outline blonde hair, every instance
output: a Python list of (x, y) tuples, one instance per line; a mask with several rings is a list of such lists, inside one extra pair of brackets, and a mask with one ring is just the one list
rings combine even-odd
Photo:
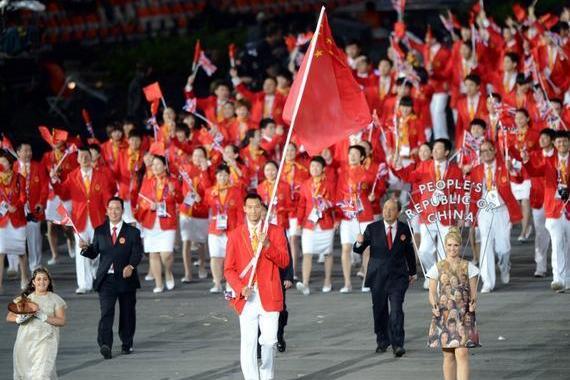
[(451, 227), (446, 235), (444, 240), (446, 245), (447, 245), (448, 240), (451, 239), (457, 242), (458, 242), (460, 246), (462, 243), (462, 238), (460, 230), (458, 227)]

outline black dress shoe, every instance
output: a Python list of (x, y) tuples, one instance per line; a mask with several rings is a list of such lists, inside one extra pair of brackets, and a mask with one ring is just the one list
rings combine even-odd
[(280, 339), (282, 340), (278, 340), (277, 345), (277, 350), (280, 352), (285, 352), (286, 350), (286, 343), (284, 339)]
[(134, 352), (133, 347), (122, 347), (121, 353), (124, 355), (128, 355)]
[(406, 352), (406, 350), (402, 347), (396, 347), (394, 350), (394, 356), (397, 357), (402, 357)]
[(376, 353), (382, 353), (386, 352), (389, 345), (379, 344), (378, 345), (376, 349)]
[(106, 345), (102, 345), (100, 348), (100, 352), (102, 356), (106, 359), (111, 359), (112, 357), (112, 352), (110, 347)]

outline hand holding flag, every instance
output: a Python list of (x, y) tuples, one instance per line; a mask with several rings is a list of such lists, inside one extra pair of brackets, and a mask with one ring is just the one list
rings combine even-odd
[(57, 210), (58, 214), (62, 217), (62, 220), (55, 223), (66, 226), (70, 226), (72, 227), (74, 232), (79, 236), (81, 236), (80, 235), (72, 219), (67, 210), (62, 202), (61, 201), (58, 207), (57, 206)]

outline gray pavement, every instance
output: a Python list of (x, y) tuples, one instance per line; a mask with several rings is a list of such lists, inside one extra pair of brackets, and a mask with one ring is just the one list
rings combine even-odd
[[(151, 283), (146, 282), (138, 294), (135, 354), (121, 357), (119, 337), (115, 334), (114, 359), (105, 361), (99, 354), (96, 339), (99, 306), (97, 294), (75, 295), (74, 264), (67, 257), (64, 262), (52, 268), (56, 290), (68, 303), (67, 324), (61, 331), (61, 342), (57, 362), (58, 374), (61, 379), (218, 380), (242, 379), (239, 364), (239, 329), (237, 316), (227, 306), (222, 296), (213, 296), (208, 293), (211, 283), (205, 280), (187, 286), (179, 283), (174, 291), (153, 296)], [(287, 304), (290, 311), (289, 324), (286, 330), (287, 353), (278, 354), (276, 379), (391, 379), (408, 380), (441, 378), (441, 353), (424, 348), (430, 315), (426, 294), (417, 284), (408, 291), (405, 304), (406, 356), (397, 360), (390, 353), (376, 354), (372, 320), (370, 295), (358, 292), (348, 295), (338, 294), (342, 278), (339, 258), (335, 257), (334, 292), (321, 295), (322, 265), (316, 265), (312, 294), (306, 298), (293, 290), (287, 291)], [(481, 348), (471, 350), (472, 379), (570, 379), (570, 294), (556, 294), (549, 289), (550, 279), (534, 279), (533, 244), (513, 244), (511, 284), (499, 285), (494, 293), (481, 295), (477, 314), (482, 344)], [(0, 328), (0, 379), (12, 379), (12, 349), (17, 330), (15, 325), (1, 323)], [(18, 281), (12, 280), (5, 283), (6, 294), (16, 294)], [(181, 257), (176, 253), (175, 278), (181, 278)], [(0, 304), (6, 305), (11, 297), (1, 296)], [(147, 261), (139, 268), (145, 273)]]

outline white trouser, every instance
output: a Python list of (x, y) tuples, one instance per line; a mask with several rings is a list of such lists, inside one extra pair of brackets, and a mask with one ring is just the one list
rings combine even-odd
[(28, 246), (28, 263), (32, 272), (37, 268), (42, 265), (42, 233), (39, 222), (28, 222), (26, 225), (26, 242)]
[(8, 270), (18, 272), (19, 270), (19, 255), (13, 254), (9, 254), (7, 255), (8, 263)]
[(438, 223), (425, 224), (421, 223), (420, 226), (421, 241), (418, 250), (418, 255), (425, 271), (429, 270), (436, 262), (434, 255), (437, 245), (437, 261), (445, 259), (445, 253), (443, 244), (445, 237), (449, 230), (450, 226), (445, 226), (438, 222)]
[(532, 208), (532, 212), (535, 231), (535, 255), (536, 271), (538, 272), (547, 273), (547, 254), (548, 248), (550, 244), (550, 236), (545, 226), (545, 215), (544, 208), (536, 209)]
[(93, 281), (96, 275), (96, 271), (98, 266), (99, 258), (93, 260), (83, 256), (80, 254), (81, 250), (79, 243), (80, 238), (86, 242), (91, 243), (94, 235), (94, 230), (91, 224), (89, 216), (88, 215), (86, 226), (79, 236), (75, 233), (75, 253), (76, 271), (78, 288), (80, 288), (91, 291), (93, 287)]
[(553, 272), (553, 282), (559, 282), (565, 287), (570, 287), (570, 271), (568, 267), (569, 263), (570, 237), (570, 222), (563, 214), (559, 219), (546, 218), (545, 226), (550, 234), (552, 245), (552, 257), (551, 257)]
[[(277, 332), (278, 328), (279, 312), (266, 312), (262, 306), (259, 294), (256, 289), (248, 299), (239, 318), (241, 339), (240, 357), (241, 367), (245, 380), (267, 380), (274, 379), (275, 353), (275, 345), (277, 342)], [(258, 341), (261, 346), (261, 365), (258, 369), (257, 350), (258, 330), (262, 331)]]
[(448, 98), (448, 93), (434, 93), (430, 105), (430, 110), (432, 122), (433, 129), (434, 139), (443, 138), (449, 138), (448, 132), (447, 128), (446, 109)]
[(495, 255), (497, 256), (499, 268), (503, 272), (510, 271), (510, 252), (511, 248), (510, 239), (511, 224), (507, 207), (505, 205), (493, 210), (488, 210), (480, 209), (477, 220), (480, 232), (481, 241), (480, 246), (480, 254), (479, 259), (480, 263), (481, 277), (484, 286), (492, 290), (495, 286), (496, 277), (495, 270)]

